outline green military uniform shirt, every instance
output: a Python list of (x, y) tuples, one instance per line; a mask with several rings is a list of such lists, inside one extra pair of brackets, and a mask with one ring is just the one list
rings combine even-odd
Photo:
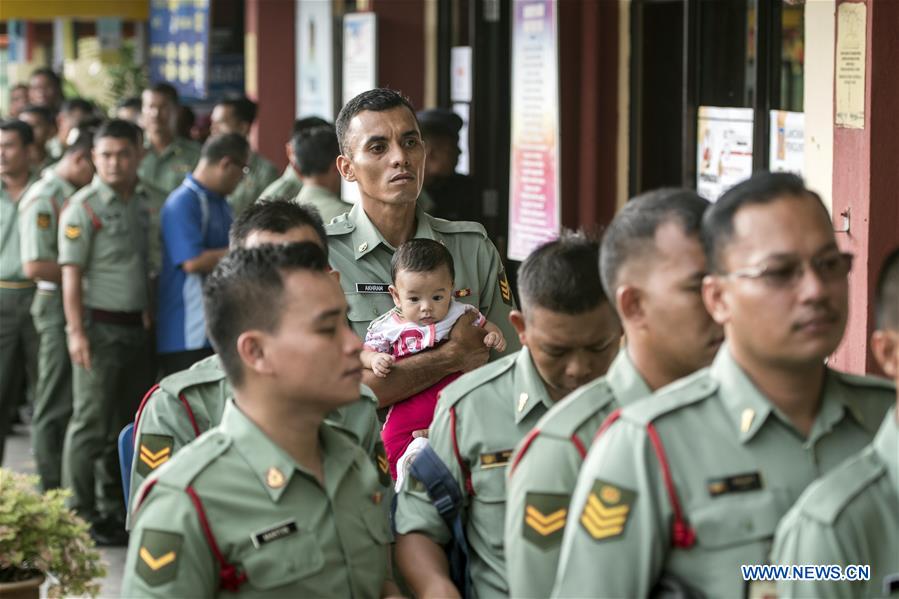
[[(429, 432), (430, 445), (450, 470), (463, 493), (463, 516), (470, 553), (471, 578), (476, 596), (480, 598), (508, 596), (503, 544), (503, 530), (506, 494), (506, 471), (513, 449), (553, 404), (527, 349), (512, 354), (460, 377), (442, 390)], [(421, 484), (408, 475), (398, 496), (396, 515), (396, 531), (401, 534), (420, 532), (441, 545), (450, 541), (450, 533)]]
[[(766, 563), (777, 523), (808, 485), (869, 443), (896, 393), (889, 383), (827, 370), (819, 412), (808, 438), (804, 438), (781, 412), (755, 387), (724, 345), (711, 366), (669, 386), (650, 398), (623, 408), (620, 418), (594, 442), (582, 467), (570, 506), (553, 595), (558, 597), (583, 596), (622, 597), (647, 596), (660, 577), (674, 578), (710, 597), (739, 597), (748, 592), (739, 565)], [(695, 543), (687, 548), (674, 546), (674, 510), (665, 485), (662, 467), (652, 446), (655, 438), (663, 447), (685, 523), (695, 534)]]
[(259, 198), (276, 198), (288, 200), (294, 199), (302, 188), (302, 184), (296, 171), (289, 163), (281, 176), (263, 190)]
[[(471, 222), (452, 222), (428, 216), (419, 205), (416, 210), (417, 228), (412, 238), (426, 238), (442, 242), (453, 256), (455, 269), (454, 296), (458, 301), (475, 306), (490, 321), (501, 329), (507, 343), (506, 355), (520, 348), (517, 334), (508, 319), (508, 315), (515, 307), (511, 289), (498, 252), (488, 238), (482, 225)], [(338, 217), (326, 226), (331, 266), (340, 273), (340, 282), (345, 294), (349, 309), (348, 316), (353, 329), (363, 340), (371, 321), (395, 307), (387, 287), (391, 284), (390, 264), (395, 248), (389, 245), (365, 213), (361, 204), (355, 204), (349, 213)]]
[(308, 184), (302, 187), (296, 197), (295, 201), (302, 205), (310, 205), (316, 208), (321, 216), (324, 223), (328, 223), (334, 218), (342, 214), (349, 212), (353, 206), (351, 203), (344, 202), (340, 197), (334, 194), (328, 189), (316, 185)]
[(124, 203), (113, 190), (96, 175), (91, 184), (80, 190), (70, 199), (60, 218), (58, 237), (59, 263), (79, 266), (83, 273), (83, 303), (85, 307), (111, 311), (128, 312), (141, 311), (147, 307), (148, 245), (151, 233), (152, 209), (159, 204), (161, 195), (155, 188), (139, 182), (132, 197)]
[(145, 155), (139, 166), (138, 175), (142, 180), (150, 182), (167, 196), (183, 182), (185, 176), (194, 169), (200, 158), (201, 146), (194, 142), (177, 136), (161, 153), (156, 151), (148, 140), (145, 145)]
[(510, 470), (507, 482), (507, 504), (505, 528), (506, 567), (511, 597), (548, 597), (553, 586), (569, 504), (585, 455), (603, 421), (615, 409), (649, 396), (652, 392), (634, 366), (625, 349), (619, 353), (606, 375), (579, 388), (557, 404), (545, 415), (513, 454), (514, 470)]
[[(184, 449), (154, 476), (155, 483), (144, 485), (126, 560), (122, 595), (128, 597), (378, 597), (388, 573), (389, 525), (381, 504), (384, 500), (377, 473), (362, 450), (325, 422), (319, 432), (325, 486), (272, 441), (231, 401), (227, 402), (220, 425)], [(215, 558), (188, 489), (198, 497), (222, 557), (247, 579), (235, 593), (220, 588), (220, 562)]]
[(41, 179), (33, 184), (20, 200), (18, 212), (21, 255), (22, 262), (39, 261), (56, 262), (58, 258), (58, 241), (57, 237), (59, 216), (66, 200), (76, 192), (76, 188), (52, 169), (48, 169), (42, 173)]
[(871, 597), (888, 595), (887, 580), (892, 580), (892, 593), (899, 591), (899, 425), (894, 407), (886, 417), (873, 443), (857, 455), (823, 478), (810, 485), (779, 525), (772, 555), (773, 563), (787, 565), (813, 564), (818, 565), (869, 565), (871, 569), (869, 581), (778, 581), (778, 597)]
[(20, 253), (20, 240), (17, 213), (21, 201), (25, 196), (30, 187), (39, 179), (37, 171), (32, 171), (24, 189), (18, 201), (13, 201), (9, 195), (5, 185), (0, 180), (0, 282), (29, 282), (23, 271)]
[[(132, 505), (138, 489), (145, 479), (185, 446), (195, 440), (199, 435), (219, 424), (228, 399), (232, 398), (233, 394), (218, 356), (214, 355), (195, 363), (190, 369), (173, 374), (162, 379), (145, 404), (134, 434), (136, 441), (131, 473), (130, 494)], [(385, 487), (390, 487), (390, 482), (377, 417), (377, 400), (373, 392), (365, 385), (360, 385), (360, 401), (339, 408), (328, 415), (328, 422), (345, 433), (365, 451), (378, 466)], [(189, 405), (193, 421), (181, 399)]]
[(232, 209), (233, 214), (235, 218), (262, 196), (263, 191), (278, 178), (277, 168), (269, 161), (256, 152), (251, 152), (248, 163), (249, 172), (242, 179), (235, 190), (227, 196), (227, 200)]

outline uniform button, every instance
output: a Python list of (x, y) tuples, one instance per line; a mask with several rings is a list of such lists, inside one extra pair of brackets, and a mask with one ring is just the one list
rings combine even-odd
[(366, 251), (367, 247), (367, 243), (364, 242), (358, 246), (358, 250), (360, 253)]

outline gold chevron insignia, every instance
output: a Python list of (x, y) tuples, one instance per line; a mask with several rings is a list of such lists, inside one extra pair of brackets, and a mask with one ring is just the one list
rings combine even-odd
[(146, 547), (141, 547), (139, 554), (144, 563), (152, 570), (156, 571), (175, 561), (176, 557), (176, 551), (170, 551), (155, 559)]
[(596, 540), (601, 540), (614, 538), (622, 534), (630, 514), (632, 504), (637, 494), (633, 492), (602, 481), (597, 480), (592, 489), (579, 519), (581, 524), (590, 536)]
[(381, 455), (377, 455), (377, 460), (379, 468), (382, 472), (387, 472), (389, 465), (387, 458)]
[(167, 461), (171, 455), (171, 447), (165, 447), (154, 453), (149, 448), (144, 445), (140, 445), (140, 460), (146, 464), (150, 468), (154, 470)]
[(563, 508), (555, 511), (549, 514), (544, 514), (534, 506), (528, 505), (526, 509), (525, 522), (529, 527), (542, 536), (547, 536), (563, 528), (565, 524), (565, 520), (567, 513), (567, 509)]

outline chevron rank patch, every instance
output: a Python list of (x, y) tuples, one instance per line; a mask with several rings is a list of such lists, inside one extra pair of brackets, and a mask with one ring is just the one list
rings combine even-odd
[(541, 549), (557, 546), (561, 541), (563, 535), (566, 518), (570, 501), (570, 495), (566, 494), (540, 493), (527, 492), (526, 496), (523, 529), (524, 538)]
[(37, 215), (37, 219), (36, 224), (39, 229), (46, 229), (50, 227), (51, 223), (51, 214), (44, 212), (39, 212)]
[(139, 454), (137, 467), (137, 471), (140, 475), (145, 477), (155, 470), (171, 458), (174, 441), (173, 437), (165, 435), (149, 434), (141, 434), (138, 448)]
[(586, 532), (595, 540), (602, 541), (616, 538), (622, 535), (630, 515), (632, 506), (637, 496), (635, 492), (602, 480), (596, 479), (587, 500), (579, 519)]
[(385, 487), (392, 486), (392, 479), (390, 474), (389, 463), (383, 443), (379, 441), (377, 444), (375, 449), (379, 479), (380, 484)]
[(67, 239), (74, 240), (79, 238), (81, 234), (81, 227), (77, 225), (69, 225), (65, 227), (65, 235)]
[(501, 295), (503, 302), (510, 306), (514, 306), (512, 295), (511, 287), (506, 274), (504, 270), (498, 274), (498, 282)]
[(159, 586), (175, 579), (183, 539), (182, 535), (172, 532), (144, 529), (142, 533), (136, 566), (136, 574), (151, 587)]

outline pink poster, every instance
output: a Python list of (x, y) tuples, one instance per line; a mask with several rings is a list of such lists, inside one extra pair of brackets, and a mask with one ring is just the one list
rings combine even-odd
[(560, 230), (561, 210), (559, 184), (559, 128), (558, 35), (558, 22), (555, 2), (551, 0), (520, 0), (512, 3), (514, 12), (512, 50), (513, 57), (511, 163), (508, 259), (522, 260), (539, 245), (558, 237)]

